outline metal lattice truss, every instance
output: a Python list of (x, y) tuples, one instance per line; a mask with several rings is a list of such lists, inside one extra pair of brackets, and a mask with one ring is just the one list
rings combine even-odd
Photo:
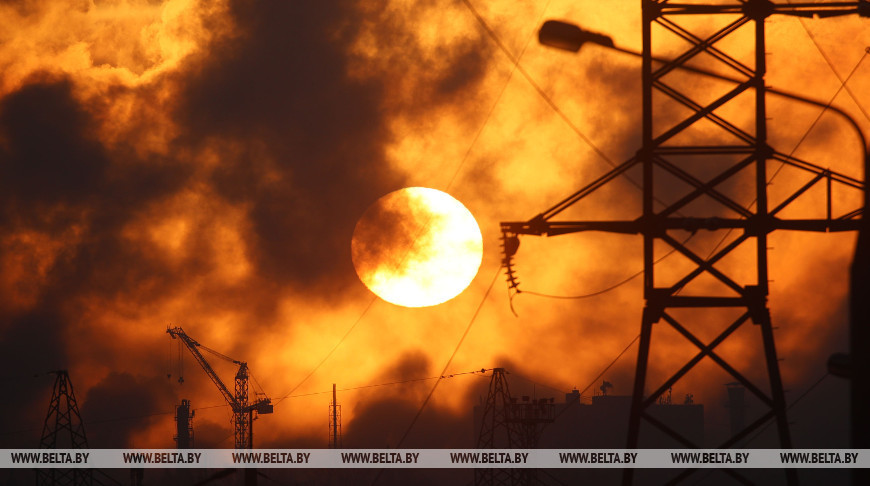
[[(769, 94), (825, 107), (822, 103), (769, 89), (764, 82), (766, 68), (764, 19), (773, 14), (825, 17), (858, 13), (868, 15), (868, 1), (777, 5), (765, 0), (738, 1), (724, 5), (675, 4), (664, 1), (644, 0), (643, 5), (642, 102), (642, 147), (637, 154), (550, 208), (525, 222), (501, 222), (509, 287), (518, 288), (511, 262), (519, 234), (552, 236), (587, 231), (600, 231), (643, 236), (644, 284), (645, 300), (627, 447), (637, 448), (642, 421), (654, 427), (688, 448), (700, 447), (648, 414), (646, 409), (704, 358), (710, 358), (770, 409), (718, 447), (733, 447), (774, 419), (782, 448), (791, 447), (784, 395), (767, 303), (768, 287), (767, 235), (776, 230), (834, 232), (859, 230), (865, 182), (790, 155), (768, 145), (766, 99)], [(642, 204), (638, 218), (622, 220), (559, 220), (555, 218), (608, 184), (638, 171), (641, 175)], [(695, 346), (698, 352), (676, 372), (660, 384), (647, 382), (652, 327), (662, 321)], [(749, 320), (759, 327), (768, 383), (755, 383), (717, 353), (717, 348)], [(724, 307), (739, 316), (709, 342), (697, 337), (695, 316), (702, 311), (722, 314)], [(732, 276), (719, 265), (730, 254), (749, 248), (757, 271), (749, 278)], [(703, 254), (678, 235), (703, 231), (725, 232), (735, 236)], [(738, 35), (755, 39), (753, 62), (742, 61), (720, 46), (725, 38)], [(799, 181), (785, 193), (768, 194), (773, 164), (790, 170), (789, 182)], [(683, 290), (702, 275), (713, 278), (722, 291), (699, 295), (680, 295)], [(687, 47), (669, 61), (653, 52), (655, 46), (675, 41)], [(672, 258), (657, 263), (656, 250), (665, 247), (683, 256), (691, 268), (671, 265)], [(785, 217), (821, 200), (824, 218)], [(835, 208), (841, 190), (856, 192), (855, 207)], [(699, 72), (718, 83), (717, 90), (698, 90)], [(667, 284), (657, 282), (656, 271), (677, 277)], [(711, 29), (712, 22), (687, 22), (701, 14), (719, 22)], [(794, 469), (786, 472), (790, 484), (797, 481)], [(663, 36), (664, 43), (653, 43), (653, 32)], [(632, 470), (626, 470), (625, 484), (632, 482)], [(687, 470), (674, 480), (679, 481), (693, 472)], [(736, 471), (725, 472), (745, 481)], [(752, 205), (738, 199), (754, 198)]]
[[(521, 433), (517, 424), (508, 420), (508, 410), (511, 405), (511, 399), (505, 368), (494, 368), (487, 397), (481, 419), (481, 426), (476, 447), (480, 449), (507, 448), (517, 448)], [(514, 486), (518, 480), (518, 471), (512, 469), (478, 468), (474, 470), (474, 485), (479, 486)]]
[[(79, 449), (88, 449), (88, 443), (71, 381), (66, 370), (53, 371), (56, 377), (40, 442), (40, 449), (56, 449), (60, 448)], [(94, 484), (93, 469), (66, 469), (50, 468), (50, 469), (36, 469), (37, 485), (67, 485), (74, 486)]]

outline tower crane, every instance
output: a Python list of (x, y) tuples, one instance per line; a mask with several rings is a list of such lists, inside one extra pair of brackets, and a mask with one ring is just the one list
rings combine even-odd
[[(202, 345), (187, 335), (181, 327), (167, 328), (167, 333), (174, 339), (178, 338), (188, 349), (216, 386), (232, 409), (235, 435), (235, 449), (253, 448), (253, 427), (254, 411), (258, 414), (268, 414), (273, 413), (273, 406), (269, 397), (261, 398), (250, 404), (248, 396), (248, 366), (246, 362), (235, 360), (214, 350)], [(218, 376), (199, 350), (204, 350), (222, 359), (240, 366), (235, 376), (235, 389), (233, 394)]]

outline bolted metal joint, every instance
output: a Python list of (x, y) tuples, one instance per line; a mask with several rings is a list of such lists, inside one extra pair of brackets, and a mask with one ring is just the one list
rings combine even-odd
[(645, 22), (651, 22), (657, 19), (662, 16), (662, 5), (658, 1), (654, 0), (647, 0), (642, 3), (643, 17)]
[(770, 312), (767, 306), (767, 300), (766, 291), (761, 287), (757, 285), (747, 285), (744, 289), (744, 296), (747, 301), (747, 307), (749, 311), (749, 316), (754, 324), (759, 325), (770, 321)]
[(774, 13), (775, 5), (768, 0), (750, 0), (744, 3), (743, 9), (746, 16), (756, 21), (762, 21)]
[(649, 297), (643, 310), (642, 318), (643, 322), (648, 322), (652, 324), (657, 323), (663, 316), (665, 307), (664, 300), (668, 295), (668, 289), (652, 289), (652, 294), (650, 298)]

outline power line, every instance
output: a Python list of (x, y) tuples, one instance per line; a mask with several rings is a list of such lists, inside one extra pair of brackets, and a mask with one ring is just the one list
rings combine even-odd
[[(464, 375), (481, 373), (487, 370), (482, 370), (484, 369), (445, 375), (411, 379), (396, 381), (374, 384), (357, 386), (337, 389), (337, 392), (351, 391), (370, 388), (403, 384), (440, 379), (446, 379)], [(332, 393), (332, 389), (328, 390), (295, 395), (289, 395), (281, 398), (297, 398)]]
[[(845, 89), (859, 107), (866, 118), (867, 114), (848, 88), (847, 83), (870, 52), (870, 48), (868, 48), (844, 80), (834, 70), (830, 61), (817, 44), (814, 37), (804, 24), (805, 29), (828, 64), (831, 69), (840, 81), (841, 85), (789, 153), (789, 157), (793, 156), (833, 103), (839, 93)], [(614, 290), (643, 274), (642, 270), (613, 285), (598, 291), (584, 294), (570, 296), (556, 295), (539, 292), (517, 289), (517, 293), (510, 296), (511, 301), (516, 294), (524, 293), (538, 297), (569, 300), (591, 298)], [(708, 254), (708, 260), (731, 234), (734, 229), (729, 229), (723, 237)], [(785, 163), (781, 163), (766, 183), (771, 184), (785, 166)], [(677, 250), (673, 249), (654, 263), (658, 264)], [(756, 204), (754, 199), (746, 209), (750, 209)], [(685, 244), (694, 234), (682, 243)]]
[[(803, 143), (811, 132), (816, 126), (822, 117), (830, 108), (836, 98), (843, 89), (847, 87), (846, 83), (849, 81), (870, 51), (865, 52), (850, 72), (845, 80), (841, 80), (841, 85), (826, 104), (790, 152), (788, 157), (792, 157), (797, 150)], [(783, 161), (780, 165), (768, 180), (767, 185), (770, 185), (774, 179), (786, 165)], [(749, 206), (750, 209), (756, 203), (755, 199)]]
[[(590, 293), (571, 296), (565, 296), (555, 295), (525, 290), (517, 289), (516, 293), (510, 296), (511, 300), (515, 295), (523, 293), (545, 298), (560, 299), (582, 299), (594, 297), (614, 290), (636, 278), (645, 272), (641, 270), (621, 281), (604, 289)], [(664, 255), (654, 262), (655, 265), (667, 258), (677, 250), (676, 248), (672, 248), (669, 252)], [(681, 243), (686, 244), (695, 236), (694, 232)]]
[[(513, 76), (514, 72), (519, 66), (518, 62), (514, 62), (514, 68), (509, 75), (487, 115), (483, 123), (471, 141), (468, 148), (456, 169), (445, 187), (445, 192), (448, 191), (455, 181), (465, 164), (474, 146), (488, 124), (494, 112)], [(370, 309), (376, 299), (374, 295), (368, 304), (354, 323), (324, 358), (294, 387), (283, 397), (275, 402), (276, 405), (289, 396), (303, 384), (329, 359), (355, 328)], [(431, 221), (431, 218), (426, 224), (422, 226), (414, 240), (409, 247), (404, 256), (402, 262), (404, 262), (410, 252), (411, 248)], [(527, 41), (520, 54), (522, 56), (534, 36), (532, 36)], [(549, 0), (542, 12), (542, 16), (549, 5)]]
[[(473, 147), (476, 143), (488, 123), (505, 90), (513, 76), (514, 71), (512, 70), (493, 105), (490, 109), (480, 129), (476, 133), (458, 166), (454, 172), (446, 187), (449, 190), (465, 163), (470, 154)], [(342, 337), (336, 345), (332, 349), (315, 367), (309, 374), (284, 396), (275, 402), (276, 405), (285, 399), (291, 396), (293, 392), (309, 379), (332, 355), (354, 329), (368, 311), (376, 299), (374, 296), (367, 306), (363, 311), (360, 316)], [(494, 37), (502, 50), (506, 53), (513, 62), (514, 70), (518, 70), (535, 86), (536, 86), (540, 93), (547, 99), (546, 95), (531, 79), (525, 71), (519, 64), (519, 58), (513, 57), (502, 43), (495, 37)], [(494, 32), (491, 31), (483, 20), (466, 0), (465, 3), (472, 11), (490, 35), (493, 36)], [(533, 37), (532, 35), (527, 41), (523, 49), (520, 54), (520, 58), (525, 51)], [(571, 123), (559, 109), (554, 104), (550, 104), (558, 113), (562, 113), (562, 115), (569, 124)], [(587, 141), (596, 151), (598, 149), (587, 139)], [(614, 164), (602, 153), (601, 153), (612, 166)], [(549, 1), (541, 13), (545, 12), (549, 5)], [(486, 293), (488, 295), (492, 287), (492, 283)], [(578, 129), (574, 128), (583, 138), (585, 135), (580, 134)], [(453, 357), (452, 355), (449, 362), (448, 360), (448, 366)], [(469, 327), (466, 331), (466, 335), (470, 327), (470, 323)], [(409, 251), (410, 253), (410, 248), (406, 254), (406, 258)], [(501, 269), (499, 268), (496, 278)], [(433, 392), (438, 383), (436, 382)], [(475, 316), (476, 318), (477, 313), (476, 311)], [(465, 336), (463, 335), (463, 341)]]
[(617, 362), (640, 337), (639, 333), (612, 361), (609, 365), (596, 376), (582, 391), (581, 389), (580, 396), (584, 393), (595, 384), (598, 380), (600, 378)]
[[(833, 63), (826, 53), (822, 49), (815, 36), (810, 30), (803, 18), (798, 18), (799, 21), (805, 32), (834, 75), (840, 81), (841, 85), (847, 92), (866, 119), (870, 122), (870, 117), (857, 98), (851, 90), (846, 84), (851, 74), (844, 81), (834, 67)], [(870, 51), (870, 47), (865, 49), (865, 56)], [(785, 0), (790, 4), (792, 0)], [(861, 60), (863, 60), (864, 56), (862, 56)], [(860, 64), (860, 59), (858, 63)]]
[[(464, 4), (469, 10), (487, 34), (496, 45), (511, 62), (514, 70), (519, 71), (536, 92), (557, 115), (600, 157), (612, 167), (617, 167), (612, 159), (608, 156), (587, 136), (581, 131), (559, 107), (551, 97), (538, 85), (527, 71), (521, 66), (519, 62), (528, 45), (528, 40), (519, 56), (514, 56), (507, 47), (474, 7), (469, 0), (462, 0)], [(518, 288), (516, 294), (508, 294), (512, 309), (512, 301), (515, 295), (521, 293), (526, 293), (540, 297), (560, 299), (582, 299), (597, 296), (613, 290), (643, 274), (641, 271), (608, 288), (588, 294), (573, 296), (560, 296), (531, 291), (520, 291)], [(637, 188), (642, 190), (642, 186), (627, 175), (622, 175)], [(672, 249), (663, 259), (673, 253), (677, 249)], [(499, 95), (499, 100), (504, 92), (504, 87)], [(654, 197), (657, 202), (664, 205), (662, 201)], [(474, 139), (476, 141), (480, 131)]]
[[(589, 137), (582, 132), (534, 80), (531, 76), (519, 63), (519, 58), (513, 55), (507, 47), (470, 2), (469, 0), (462, 0), (463, 3), (469, 10), (487, 34), (496, 45), (508, 58), (512, 62), (515, 67), (544, 101), (599, 157), (610, 165), (616, 168), (616, 165), (611, 158), (604, 153)], [(630, 178), (628, 178), (636, 187), (641, 188), (641, 186)]]
[[(439, 379), (447, 379), (467, 375), (481, 374), (489, 369), (481, 369), (444, 375), (387, 382), (342, 388), (336, 390), (341, 392), (352, 391), (370, 388), (397, 385)], [(173, 415), (175, 411), (157, 412), (139, 415), (110, 418), (101, 420), (84, 422), (84, 425), (96, 425), (107, 423), (120, 421), (137, 420), (156, 416), (167, 415)], [(286, 398), (298, 398), (332, 393), (332, 389), (296, 395), (288, 395), (281, 398), (282, 400)], [(0, 436), (19, 434), (41, 430), (36, 428), (31, 428), (12, 431), (0, 432)], [(198, 407), (191, 409), (194, 411), (229, 407), (227, 403)]]
[[(148, 414), (111, 418), (93, 421), (82, 422), (82, 425), (87, 426), (99, 425), (101, 424), (121, 421), (136, 420), (157, 416), (174, 414), (176, 412), (156, 412)], [(22, 429), (14, 431), (0, 432), (0, 436), (4, 436), (20, 434), (39, 431), (42, 429), (40, 428), (32, 427), (34, 428)]]
[[(487, 299), (501, 271), (501, 267), (499, 267), (496, 272), (481, 301), (476, 309), (460, 339), (442, 370), (440, 375), (427, 396), (424, 400), (405, 432), (395, 447), (399, 448), (411, 431), (427, 405), (432, 397), (439, 384), (444, 377), (449, 367), (469, 332)], [(377, 474), (371, 484), (374, 485), (379, 479), (384, 469), (379, 469)]]
[(334, 346), (306, 376), (284, 396), (276, 401), (275, 404), (276, 405), (288, 397), (311, 377), (335, 352), (362, 320), (363, 318), (372, 306), (377, 297), (373, 295), (369, 302), (355, 322), (350, 326), (344, 334)]
[[(827, 372), (823, 375), (798, 397), (788, 405), (787, 410), (789, 410), (802, 400), (804, 398), (826, 379), (830, 374)], [(753, 436), (746, 441), (747, 445), (756, 439), (774, 422), (768, 420), (768, 423), (763, 427)]]
[[(788, 405), (787, 410), (789, 410), (804, 398), (826, 379), (830, 374), (827, 372), (823, 375), (798, 397)], [(765, 426), (758, 430), (758, 432), (746, 441), (744, 445), (747, 445), (759, 437), (774, 421), (768, 421)], [(700, 484), (715, 471), (713, 470), (709, 470), (694, 483), (694, 485)]]
[(460, 339), (442, 370), (441, 374), (435, 383), (413, 419), (411, 423), (397, 444), (396, 448), (400, 447), (411, 431), (428, 403), (432, 397), (438, 385), (444, 377), (449, 367), (456, 355), (459, 349), (467, 336), (479, 313), (486, 301), (497, 279), (501, 272), (500, 266), (494, 276), (481, 301), (470, 320)]
[[(841, 80), (841, 85), (838, 89), (825, 105), (789, 153), (788, 158), (792, 157), (818, 123), (823, 115), (829, 110), (839, 93), (846, 87), (846, 83), (849, 81), (865, 58), (870, 52), (869, 48), (854, 66), (845, 80)], [(734, 230), (730, 228), (713, 248), (708, 255), (708, 259), (713, 255), (720, 246), (724, 243)], [(786, 165), (783, 161), (769, 178), (766, 184), (770, 185)], [(750, 210), (758, 203), (756, 198), (745, 207)]]
[[(582, 397), (584, 393), (596, 383), (631, 347), (639, 338), (639, 333), (599, 374), (579, 393), (579, 397)], [(563, 389), (539, 382), (525, 376), (512, 371), (511, 374), (529, 382), (558, 392), (564, 392)]]
[[(507, 47), (474, 7), (469, 0), (461, 0), (494, 43), (513, 64), (515, 68), (526, 80), (539, 96), (563, 121), (567, 126), (591, 148), (593, 152), (613, 168), (617, 167), (616, 163), (606, 154), (584, 133), (580, 129), (555, 102), (519, 63), (519, 57), (513, 55)], [(642, 185), (625, 173), (620, 174), (632, 185), (639, 190), (643, 190)], [(653, 196), (655, 202), (663, 206), (667, 206), (659, 197)]]
[[(638, 334), (611, 362), (611, 363), (600, 372), (577, 396), (576, 402), (579, 402), (584, 393), (596, 383), (631, 347), (639, 338), (641, 334)], [(566, 403), (564, 407), (555, 415), (553, 423), (561, 417), (576, 400), (571, 401)]]
[(541, 383), (532, 379), (527, 377), (528, 376), (521, 375), (513, 371), (510, 371), (510, 374), (524, 380), (537, 386), (539, 386), (555, 391), (562, 393), (564, 392), (564, 390), (547, 384)]
[[(512, 68), (494, 103), (492, 105), (483, 123), (473, 138), (459, 165), (447, 185), (447, 189), (450, 188), (470, 155), (472, 149), (488, 124), (496, 108), (500, 102), (506, 90), (519, 66), (519, 61), (525, 53), (534, 36), (534, 34), (528, 38), (516, 59), (516, 62), (512, 64)], [(544, 14), (548, 9), (550, 4), (550, 0), (548, 0), (538, 17), (536, 24), (539, 24)]]

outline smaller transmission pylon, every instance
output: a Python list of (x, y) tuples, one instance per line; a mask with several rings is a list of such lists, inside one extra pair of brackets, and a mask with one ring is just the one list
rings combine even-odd
[[(67, 370), (51, 371), (56, 377), (50, 402), (40, 442), (40, 449), (87, 449), (88, 445), (82, 420), (79, 411), (73, 388)], [(37, 486), (69, 485), (74, 486), (93, 484), (93, 472), (89, 469), (53, 469), (36, 469)]]
[(329, 407), (329, 448), (336, 449), (341, 447), (341, 406), (337, 404), (336, 391), (336, 384), (333, 384), (333, 392), (332, 401)]
[[(538, 447), (540, 437), (546, 424), (554, 422), (555, 418), (555, 406), (552, 398), (531, 399), (527, 396), (523, 396), (521, 400), (512, 399), (507, 411), (507, 421), (518, 426), (518, 434), (517, 447), (523, 449), (534, 449)], [(517, 484), (526, 485), (542, 484), (539, 478), (537, 469), (520, 469), (515, 472)]]
[[(509, 410), (511, 406), (511, 398), (508, 384), (505, 376), (507, 372), (504, 368), (494, 368), (481, 420), (481, 426), (477, 444), (477, 449), (514, 448), (519, 444), (521, 434), (517, 423), (509, 420)], [(513, 469), (486, 469), (478, 468), (474, 470), (475, 476), (475, 486), (484, 486), (513, 485), (517, 483), (518, 478)]]

